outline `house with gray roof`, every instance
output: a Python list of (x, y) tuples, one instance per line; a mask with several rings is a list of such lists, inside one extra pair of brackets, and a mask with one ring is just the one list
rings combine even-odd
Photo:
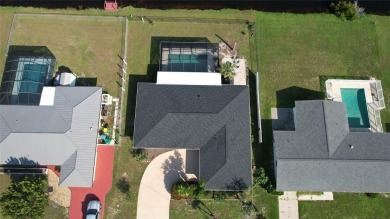
[(275, 168), (277, 191), (320, 191), (343, 192), (365, 192), (369, 193), (390, 192), (390, 134), (369, 132), (365, 129), (349, 129), (346, 107), (342, 102), (319, 100), (311, 101), (295, 101), (295, 109), (273, 109), (273, 128)]
[(31, 47), (35, 52), (27, 54), (19, 51), (9, 53), (0, 91), (0, 164), (13, 165), (29, 165), (40, 166), (53, 165), (61, 167), (59, 182), (60, 186), (81, 187), (91, 187), (93, 183), (98, 133), (102, 96), (102, 87), (79, 87), (61, 86), (55, 87), (47, 86), (52, 77), (55, 60), (54, 56), (47, 56), (41, 48)]
[(222, 85), (186, 85), (168, 84), (138, 83), (137, 89), (136, 110), (134, 134), (134, 149), (185, 149), (197, 152), (199, 171), (196, 175), (199, 181), (205, 181), (205, 190), (242, 190), (252, 186), (252, 161), (250, 134), (250, 127), (249, 90), (248, 86)]
[(53, 165), (61, 167), (59, 183), (62, 186), (85, 187), (91, 187), (93, 180), (99, 122), (99, 117), (101, 106), (102, 87), (53, 87), (54, 93), (52, 105), (40, 105), (36, 106), (24, 105), (0, 105), (0, 164), (21, 165), (28, 165), (32, 164), (41, 165)]

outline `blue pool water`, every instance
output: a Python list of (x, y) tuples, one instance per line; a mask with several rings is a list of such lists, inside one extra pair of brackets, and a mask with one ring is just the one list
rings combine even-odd
[[(40, 77), (45, 77), (45, 75), (41, 74), (42, 70), (45, 72), (47, 71), (48, 65), (36, 64), (25, 64), (24, 66), (22, 78), (20, 87), (19, 92), (24, 92), (35, 93), (39, 92), (39, 82), (41, 82), (43, 78)], [(32, 82), (38, 82), (36, 83), (30, 83)]]
[(341, 91), (342, 100), (346, 105), (347, 113), (348, 117), (349, 127), (354, 128), (368, 128), (370, 127), (368, 115), (367, 106), (364, 89), (358, 89), (342, 88)]
[(207, 55), (201, 55), (203, 54), (198, 55), (192, 54), (169, 54), (168, 57), (168, 70), (171, 71), (177, 71), (182, 72), (180, 71), (189, 72), (206, 72), (208, 71), (207, 67)]

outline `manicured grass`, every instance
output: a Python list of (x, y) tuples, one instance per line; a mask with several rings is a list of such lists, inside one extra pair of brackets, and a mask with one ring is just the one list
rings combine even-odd
[(120, 78), (117, 73), (119, 70), (118, 62), (120, 64), (122, 31), (122, 25), (121, 21), (114, 21), (87, 19), (67, 19), (59, 18), (25, 17), (19, 17), (17, 23), (12, 41), (12, 45), (41, 46), (46, 46), (55, 55), (57, 62), (57, 67), (62, 66), (66, 66), (79, 77), (93, 78), (97, 78), (97, 85), (101, 86), (110, 93), (117, 96), (119, 88), (116, 81), (120, 82)]
[[(156, 22), (152, 25), (146, 22), (129, 22), (129, 46), (128, 50), (130, 73), (136, 75), (155, 74), (158, 69), (159, 43), (162, 40), (167, 41), (171, 40), (178, 41), (197, 41), (218, 43), (220, 40), (217, 35), (227, 41), (236, 41), (240, 50), (240, 55), (247, 57), (249, 54), (249, 48), (248, 35), (243, 35), (240, 31), (246, 31), (246, 25), (232, 24), (221, 24), (185, 23)], [(153, 69), (150, 69), (151, 65), (158, 65), (153, 67)]]
[(299, 201), (299, 208), (300, 218), (368, 218), (390, 218), (390, 199), (383, 196), (374, 197), (372, 198), (368, 197), (364, 194), (342, 193), (334, 193), (334, 201)]
[[(148, 164), (147, 162), (137, 161), (131, 156), (131, 151), (132, 143), (127, 136), (122, 141), (122, 146), (116, 148), (115, 155), (113, 177), (113, 185), (111, 191), (107, 194), (106, 198), (105, 211), (105, 218), (114, 218), (118, 219), (123, 218), (136, 218), (137, 202), (138, 192), (141, 179), (142, 175)], [(130, 192), (132, 195), (132, 197), (128, 196), (121, 192), (117, 185), (118, 181), (124, 176), (127, 176), (130, 186)]]
[[(0, 8), (0, 52), (4, 51), (12, 18), (12, 12), (106, 15), (135, 15), (219, 18), (236, 18), (253, 20), (252, 14), (256, 15), (256, 47), (258, 54), (262, 111), (263, 144), (253, 144), (253, 152), (256, 166), (264, 166), (269, 176), (273, 175), (273, 160), (272, 135), (270, 112), (270, 107), (293, 107), (293, 100), (322, 98), (320, 83), (320, 76), (345, 76), (352, 77), (373, 76), (381, 80), (384, 88), (386, 104), (390, 104), (390, 31), (390, 17), (368, 16), (353, 22), (343, 22), (331, 15), (324, 14), (312, 15), (299, 15), (227, 10), (157, 10), (125, 8), (114, 13), (91, 9), (83, 11), (71, 10), (46, 10), (31, 8), (6, 8)], [(119, 59), (122, 28), (120, 23), (91, 20), (65, 20), (49, 18), (22, 18), (18, 24), (13, 43), (27, 45), (45, 45), (55, 54), (58, 64), (67, 66), (79, 75), (98, 77), (98, 84), (104, 86), (111, 92), (116, 92), (118, 88), (116, 84)], [(246, 25), (218, 24), (169, 23), (155, 21), (154, 25), (133, 21), (129, 21), (128, 71), (129, 75), (126, 107), (126, 136), (132, 135), (136, 88), (136, 83), (140, 81), (156, 82), (158, 46), (155, 40), (161, 38), (181, 40), (173, 37), (183, 37), (181, 41), (200, 36), (202, 41), (219, 42), (217, 34), (226, 40), (236, 40), (240, 48), (240, 54), (249, 58), (249, 35), (242, 35), (241, 31), (246, 29)], [(300, 202), (300, 217), (315, 218), (327, 217), (332, 218), (349, 217), (348, 213), (355, 212), (351, 217), (376, 218), (389, 217), (388, 208), (389, 200), (382, 197), (370, 199), (363, 194), (335, 194), (335, 202)], [(134, 218), (136, 214), (136, 197), (128, 200), (114, 184), (126, 173), (130, 182), (130, 191), (137, 195), (140, 179), (148, 163), (135, 161), (131, 156), (131, 139), (125, 137), (120, 148), (116, 148), (113, 188), (106, 198), (106, 218)], [(278, 218), (278, 206), (277, 197), (259, 188), (254, 190), (253, 204), (268, 218)], [(240, 203), (236, 201), (227, 201), (223, 202), (205, 201), (207, 207), (223, 216), (237, 218), (241, 217)], [(171, 201), (171, 218), (182, 218), (184, 214), (189, 218), (207, 217), (207, 213), (194, 209), (182, 201)], [(382, 113), (382, 121), (387, 131), (390, 131), (390, 111), (388, 106)], [(0, 55), (0, 65), (4, 63), (5, 57)]]
[(4, 10), (0, 10), (0, 82), (2, 77), (6, 56), (5, 57), (6, 47), (10, 30), (12, 24), (13, 12), (6, 11)]
[[(260, 77), (260, 98), (262, 105), (263, 144), (253, 148), (257, 165), (264, 166), (269, 175), (273, 173), (272, 160), (273, 159), (271, 118), (270, 107), (294, 107), (294, 100), (316, 99), (323, 98), (325, 94), (321, 93), (320, 76), (332, 77), (336, 76), (357, 77), (375, 77), (381, 80), (387, 98), (386, 104), (389, 100), (390, 88), (389, 78), (385, 76), (389, 71), (388, 45), (383, 46), (388, 38), (390, 30), (385, 28), (389, 20), (375, 16), (368, 16), (352, 22), (344, 22), (331, 15), (304, 15), (257, 13), (257, 46)], [(389, 123), (390, 113), (388, 109), (383, 111), (382, 123)]]
[[(375, 77), (382, 80), (386, 104), (390, 103), (389, 67), (390, 63), (389, 49), (390, 29), (388, 28), (390, 21), (389, 17), (368, 16), (352, 22), (341, 21), (331, 15), (322, 14), (312, 15), (301, 15), (266, 13), (257, 13), (257, 46), (260, 77), (260, 96), (262, 111), (263, 143), (254, 146), (253, 150), (256, 166), (263, 166), (269, 175), (273, 176), (273, 155), (271, 118), (270, 107), (294, 107), (294, 100), (320, 99), (325, 96), (321, 92), (320, 76), (333, 77), (337, 76), (354, 77)], [(300, 216), (308, 218), (341, 218), (345, 217), (374, 218), (384, 218), (388, 217), (389, 200), (384, 198), (369, 199), (363, 194), (349, 194), (336, 194), (334, 202), (300, 202)], [(389, 132), (390, 114), (388, 108), (382, 111), (382, 121)]]
[(212, 218), (211, 216), (212, 214), (218, 218), (242, 218), (243, 214), (239, 200), (227, 200), (220, 202), (216, 202), (212, 200), (206, 200), (202, 201), (204, 205), (199, 205), (199, 207), (192, 206), (187, 204), (185, 200), (171, 200), (170, 207), (170, 218), (175, 219), (186, 218), (190, 219), (191, 218)]
[(267, 193), (267, 191), (262, 188), (255, 188), (253, 191), (253, 200), (254, 204), (257, 209), (258, 212), (265, 216), (269, 219), (275, 219), (279, 218), (278, 200), (278, 196)]
[[(170, 211), (170, 218), (182, 218), (181, 215), (185, 215), (186, 218), (208, 218), (212, 212), (218, 218), (245, 218), (246, 216), (245, 212), (243, 211), (242, 204), (238, 199), (227, 199), (223, 201), (215, 201), (211, 199), (203, 199), (200, 196), (200, 200), (205, 205), (195, 205), (192, 203), (185, 200), (171, 200)], [(252, 193), (252, 195), (248, 192), (245, 194), (250, 196), (246, 198), (247, 202), (251, 200), (254, 205), (256, 211), (258, 215), (262, 215), (266, 218), (278, 218), (278, 203), (277, 196), (269, 194), (262, 188), (255, 188)], [(246, 196), (241, 194), (241, 197)]]

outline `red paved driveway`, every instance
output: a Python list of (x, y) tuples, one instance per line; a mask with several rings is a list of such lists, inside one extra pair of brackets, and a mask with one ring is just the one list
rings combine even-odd
[(101, 219), (104, 215), (104, 205), (105, 197), (107, 193), (111, 188), (112, 184), (112, 178), (114, 155), (115, 146), (105, 146), (99, 145), (97, 148), (97, 157), (95, 175), (95, 180), (92, 188), (71, 187), (71, 201), (69, 213), (69, 219), (81, 219), (86, 217), (86, 209), (89, 201), (95, 199), (99, 199), (102, 205)]

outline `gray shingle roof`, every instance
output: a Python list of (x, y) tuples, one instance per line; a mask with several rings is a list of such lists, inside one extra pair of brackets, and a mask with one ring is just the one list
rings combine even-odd
[(0, 112), (0, 130), (2, 131), (0, 135), (0, 163), (5, 164), (12, 162), (14, 163), (33, 162), (43, 165), (61, 165), (60, 185), (80, 187), (88, 187), (92, 186), (92, 182), (96, 147), (97, 133), (99, 122), (99, 118), (102, 88), (98, 87), (56, 87), (54, 102), (54, 106), (32, 106), (10, 105), (1, 105)]
[(317, 100), (313, 101), (296, 101), (295, 114), (295, 131), (274, 130), (274, 146), (276, 165), (277, 190), (286, 191), (319, 191), (352, 192), (390, 192), (390, 134), (367, 132), (350, 132), (347, 117), (345, 104), (341, 102)]
[(200, 169), (199, 179), (206, 182), (205, 189), (210, 190), (235, 190), (232, 186), (240, 182), (243, 189), (252, 185), (250, 134), (249, 103), (249, 90), (247, 86), (203, 86), (181, 85), (159, 85), (151, 83), (138, 83), (134, 139), (135, 148), (150, 148), (193, 149), (200, 150)]

